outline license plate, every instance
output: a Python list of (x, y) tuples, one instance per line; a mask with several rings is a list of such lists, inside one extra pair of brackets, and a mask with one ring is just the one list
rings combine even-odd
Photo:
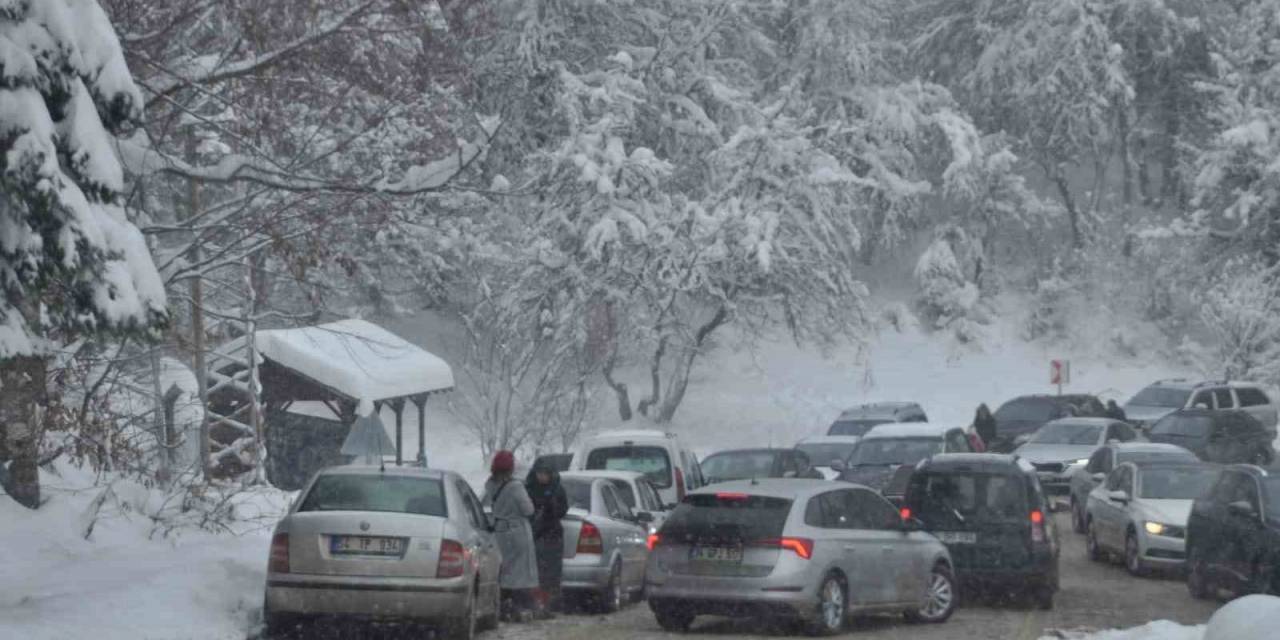
[(977, 533), (971, 532), (941, 531), (934, 534), (941, 542), (955, 544), (975, 544), (977, 541)]
[(341, 555), (399, 556), (403, 554), (404, 548), (404, 538), (361, 536), (332, 536), (331, 541), (331, 553)]
[(704, 562), (727, 563), (733, 563), (740, 564), (743, 559), (743, 551), (741, 547), (712, 546), (694, 546), (691, 551), (691, 560)]

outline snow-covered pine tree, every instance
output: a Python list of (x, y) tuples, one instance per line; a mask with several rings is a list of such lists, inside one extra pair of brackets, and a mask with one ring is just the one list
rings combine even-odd
[(139, 117), (143, 103), (123, 58), (114, 29), (96, 0), (5, 0), (0, 3), (0, 314), (0, 454), (11, 457), (8, 493), (21, 503), (34, 508), (41, 502), (35, 453), (40, 433), (47, 358), (57, 342), (79, 335), (144, 331), (166, 320), (165, 294), (144, 239), (119, 203), (124, 178), (110, 138)]

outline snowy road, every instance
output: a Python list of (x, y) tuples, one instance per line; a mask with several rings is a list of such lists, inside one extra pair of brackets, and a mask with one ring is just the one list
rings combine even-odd
[[(1034, 640), (1058, 630), (1065, 631), (1135, 627), (1153, 620), (1167, 619), (1184, 624), (1204, 624), (1219, 605), (1191, 599), (1179, 576), (1138, 579), (1130, 577), (1120, 565), (1100, 565), (1087, 560), (1082, 536), (1071, 533), (1067, 513), (1056, 514), (1063, 537), (1062, 586), (1053, 611), (1042, 611), (1015, 604), (965, 604), (946, 625), (909, 625), (896, 616), (856, 620), (847, 634), (862, 640), (908, 638), (916, 640), (964, 638), (1002, 640)], [(500, 630), (480, 636), (486, 640), (673, 640), (684, 636), (665, 633), (658, 627), (646, 605), (640, 603), (612, 616), (567, 615), (549, 622), (518, 626), (504, 625)], [(687, 636), (698, 638), (754, 638), (803, 637), (792, 628), (764, 628), (760, 621), (701, 618)], [(417, 633), (388, 629), (384, 632), (362, 633), (350, 628), (334, 631), (333, 637), (386, 638), (422, 637)], [(308, 638), (331, 637), (322, 630), (312, 630)]]

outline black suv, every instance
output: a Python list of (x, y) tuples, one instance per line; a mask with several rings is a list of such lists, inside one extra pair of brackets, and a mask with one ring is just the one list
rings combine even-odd
[(1186, 409), (1172, 413), (1156, 422), (1149, 435), (1149, 441), (1174, 444), (1190, 450), (1204, 461), (1224, 464), (1245, 463), (1267, 466), (1271, 463), (1275, 455), (1270, 435), (1262, 423), (1245, 411), (1237, 410)]
[(1059, 586), (1059, 535), (1050, 513), (1050, 505), (1040, 485), (1033, 466), (1010, 454), (965, 454), (940, 454), (921, 462), (911, 477), (904, 501), (904, 516), (914, 516), (950, 550), (959, 582), (965, 589), (1027, 593), (1041, 608), (1050, 609)]
[(1194, 502), (1188, 522), (1186, 545), (1187, 555), (1187, 584), (1192, 597), (1205, 598), (1215, 595), (1218, 588), (1226, 588), (1236, 594), (1261, 593), (1280, 594), (1280, 475), (1252, 465), (1234, 465), (1224, 470), (1207, 494)]
[(1017, 397), (1004, 403), (993, 414), (997, 427), (995, 441), (987, 444), (987, 451), (1003, 453), (1011, 452), (1019, 443), (1019, 437), (1028, 437), (1042, 426), (1054, 420), (1067, 417), (1106, 417), (1106, 407), (1097, 397), (1085, 394), (1069, 394), (1065, 395), (1030, 395)]

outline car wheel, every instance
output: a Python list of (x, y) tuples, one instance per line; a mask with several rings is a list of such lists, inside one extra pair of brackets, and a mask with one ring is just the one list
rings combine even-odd
[(1036, 587), (1033, 591), (1033, 595), (1034, 601), (1037, 607), (1042, 610), (1052, 610), (1054, 606), (1054, 599), (1056, 591), (1052, 585), (1046, 584)]
[(907, 612), (906, 616), (911, 622), (940, 623), (945, 621), (952, 615), (958, 604), (958, 590), (956, 586), (953, 572), (945, 564), (937, 563), (931, 573), (925, 603), (917, 610)]
[(1262, 594), (1266, 595), (1271, 593), (1271, 580), (1264, 566), (1261, 562), (1256, 562), (1252, 565), (1246, 588), (1246, 594), (1239, 595), (1256, 594)]
[(267, 640), (277, 640), (292, 637), (301, 630), (301, 619), (297, 616), (273, 613), (269, 610), (264, 608), (262, 637)]
[(1210, 584), (1207, 577), (1205, 563), (1194, 550), (1190, 550), (1188, 554), (1186, 580), (1189, 593), (1192, 598), (1199, 600), (1208, 599), (1212, 594)]
[(603, 591), (597, 596), (598, 608), (602, 613), (614, 613), (622, 609), (625, 602), (625, 590), (622, 583), (621, 572), (621, 565), (619, 561), (615, 561), (610, 572), (609, 581)]
[(806, 627), (809, 634), (815, 636), (829, 636), (838, 634), (843, 630), (846, 618), (848, 601), (845, 582), (841, 577), (835, 574), (828, 574), (824, 579), (819, 589), (816, 616)]
[(491, 613), (480, 617), (478, 623), (478, 627), (480, 631), (490, 631), (498, 628), (501, 614), (501, 590), (495, 586), (493, 589), (493, 595), (491, 599)]
[(666, 632), (682, 633), (688, 630), (696, 617), (694, 613), (678, 605), (663, 603), (651, 602), (650, 606), (660, 627)]
[(1080, 534), (1085, 533), (1085, 524), (1084, 515), (1077, 501), (1073, 498), (1071, 501), (1072, 519), (1073, 531)]
[(1086, 522), (1086, 547), (1089, 559), (1095, 562), (1103, 562), (1105, 559), (1105, 555), (1100, 546), (1097, 539), (1096, 527), (1092, 520)]
[(1126, 537), (1125, 552), (1125, 566), (1127, 571), (1134, 576), (1142, 576), (1146, 574), (1146, 569), (1141, 557), (1141, 555), (1136, 535), (1130, 531)]
[(478, 605), (479, 596), (478, 586), (461, 617), (451, 620), (446, 624), (444, 636), (449, 640), (472, 640), (476, 637), (478, 624)]

